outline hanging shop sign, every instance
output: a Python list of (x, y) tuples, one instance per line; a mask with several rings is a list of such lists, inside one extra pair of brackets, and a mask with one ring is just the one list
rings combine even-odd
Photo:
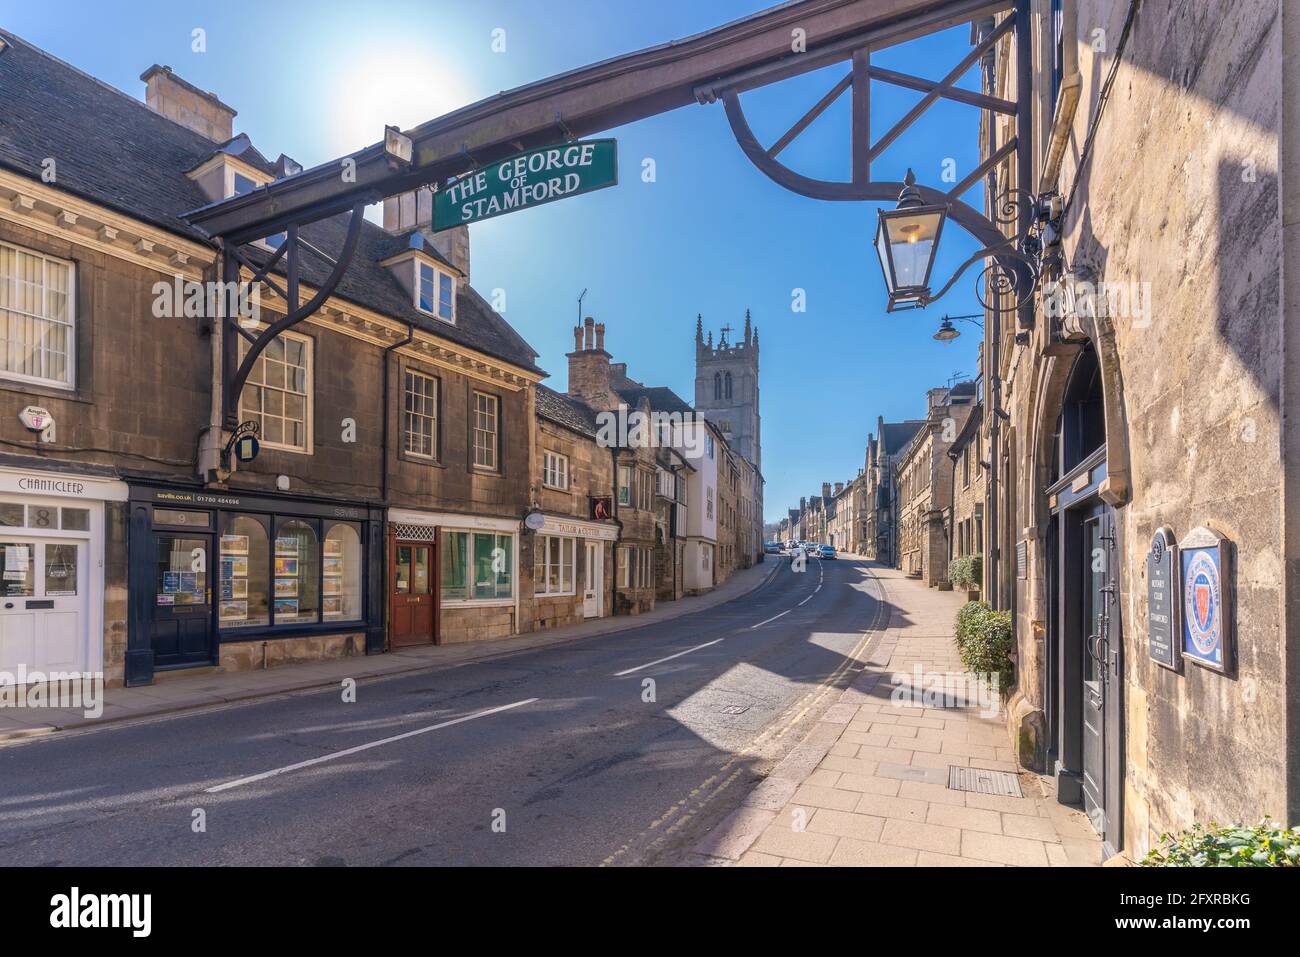
[(434, 194), (432, 229), (436, 231), (484, 220), (516, 210), (533, 207), (617, 184), (617, 141), (613, 139), (568, 142), (519, 153), (459, 177)]
[(1175, 583), (1175, 569), (1177, 546), (1173, 531), (1167, 527), (1161, 527), (1153, 535), (1146, 565), (1148, 613), (1147, 617), (1149, 654), (1151, 659), (1164, 667), (1177, 670), (1181, 667), (1179, 649), (1181, 637), (1177, 630), (1180, 604)]
[(1235, 650), (1232, 552), (1232, 543), (1213, 529), (1202, 526), (1192, 530), (1178, 545), (1181, 592), (1181, 656), (1204, 667), (1223, 673), (1230, 673), (1235, 668)]

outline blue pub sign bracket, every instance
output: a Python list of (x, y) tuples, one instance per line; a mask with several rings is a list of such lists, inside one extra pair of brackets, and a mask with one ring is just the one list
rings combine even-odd
[(1178, 548), (1182, 635), (1182, 658), (1225, 675), (1235, 671), (1235, 619), (1233, 545), (1227, 538), (1210, 528), (1202, 526), (1194, 529), (1179, 542)]

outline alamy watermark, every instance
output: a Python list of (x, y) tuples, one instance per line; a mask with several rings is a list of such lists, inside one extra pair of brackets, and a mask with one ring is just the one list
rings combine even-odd
[(942, 672), (926, 671), (917, 664), (912, 673), (896, 672), (890, 677), (893, 688), (890, 699), (895, 706), (932, 708), (936, 709), (977, 707), (982, 718), (995, 718), (1000, 712), (1000, 677), (998, 673)]
[(236, 281), (224, 282), (191, 280), (177, 274), (170, 281), (160, 280), (152, 285), (153, 296), (152, 313), (156, 318), (217, 318), (221, 316), (236, 317), (242, 325), (259, 323), (260, 319), (260, 284)]
[(79, 709), (87, 719), (98, 719), (103, 714), (104, 678), (102, 672), (73, 672), (28, 670), (25, 664), (20, 664), (16, 672), (0, 671), (0, 708), (67, 709)]
[(1102, 317), (1131, 319), (1133, 328), (1147, 328), (1152, 319), (1151, 282), (1117, 282), (1076, 280), (1047, 282), (1043, 285), (1041, 293), (1045, 315), (1051, 318), (1064, 318), (1074, 316), (1092, 318)]
[(666, 447), (680, 450), (688, 458), (698, 458), (704, 455), (708, 441), (708, 428), (704, 421), (693, 412), (675, 412), (653, 411), (645, 413), (621, 403), (616, 410), (597, 413), (597, 445), (603, 448), (621, 448), (625, 449)]

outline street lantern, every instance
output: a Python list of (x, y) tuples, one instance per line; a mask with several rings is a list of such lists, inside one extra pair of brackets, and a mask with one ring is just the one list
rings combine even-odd
[(938, 341), (951, 341), (960, 336), (960, 332), (955, 327), (949, 318), (945, 316), (942, 321), (938, 331), (932, 337)]
[(951, 342), (960, 336), (960, 331), (954, 326), (954, 321), (966, 321), (983, 329), (983, 314), (977, 314), (958, 316), (950, 316), (946, 314), (942, 318), (940, 326), (932, 338), (937, 341), (946, 342)]
[(929, 298), (929, 280), (939, 239), (947, 213), (947, 205), (926, 205), (916, 185), (914, 173), (909, 169), (895, 210), (879, 210), (879, 220), (875, 244), (884, 274), (888, 298), (887, 312), (897, 308), (913, 308), (924, 305)]

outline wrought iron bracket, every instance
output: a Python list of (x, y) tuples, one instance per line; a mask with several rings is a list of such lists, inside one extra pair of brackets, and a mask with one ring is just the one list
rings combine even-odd
[[(224, 429), (234, 431), (238, 426), (239, 397), (256, 361), (275, 338), (315, 313), (334, 292), (351, 262), (358, 243), (366, 202), (362, 201), (353, 205), (345, 238), (337, 258), (333, 259), (300, 236), (298, 224), (287, 226), (284, 243), (261, 265), (256, 265), (235, 245), (223, 244), (222, 280), (227, 290), (244, 281), (266, 285), (276, 292), (286, 303), (286, 314), (260, 331), (251, 331), (241, 325), (239, 316), (226, 309), (223, 316), (223, 332), (222, 416)], [(300, 255), (305, 250), (331, 265), (331, 271), (311, 299), (304, 303), (300, 301)], [(281, 261), (286, 260), (285, 285), (281, 286), (270, 274)], [(249, 344), (241, 360), (239, 352), (240, 337)], [(253, 275), (245, 281), (241, 273), (246, 267)]]

